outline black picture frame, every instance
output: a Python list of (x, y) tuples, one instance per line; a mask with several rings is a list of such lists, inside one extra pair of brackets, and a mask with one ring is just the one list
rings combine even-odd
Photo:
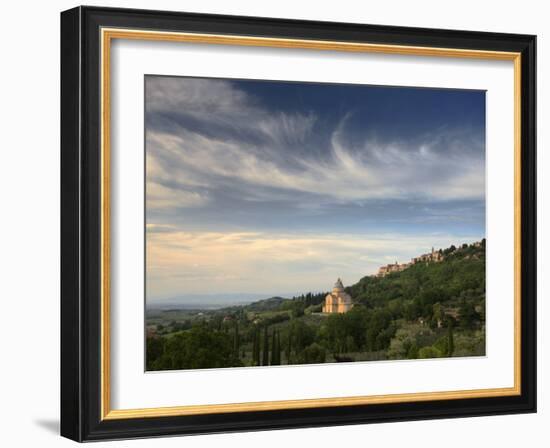
[[(78, 7), (61, 13), (61, 421), (61, 435), (79, 441), (291, 428), (536, 412), (536, 119), (536, 36), (526, 35), (321, 22), (92, 7)], [(100, 113), (100, 31), (102, 27), (316, 40), (511, 52), (521, 53), (521, 277), (521, 395), (511, 396), (294, 409), (102, 420), (101, 414), (101, 268)]]

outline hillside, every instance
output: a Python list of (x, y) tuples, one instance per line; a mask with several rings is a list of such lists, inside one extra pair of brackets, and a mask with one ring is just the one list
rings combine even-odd
[(432, 317), (433, 313), (432, 306), (437, 302), (449, 308), (460, 307), (465, 301), (473, 305), (484, 309), (485, 291), (485, 240), (478, 245), (467, 245), (457, 248), (453, 246), (442, 251), (443, 261), (426, 263), (422, 262), (417, 263), (400, 272), (391, 273), (384, 277), (366, 276), (354, 285), (345, 289), (353, 298), (356, 303), (372, 308), (390, 306), (394, 308), (404, 306), (403, 311), (409, 319), (422, 316), (428, 318)]
[[(275, 297), (240, 306), (185, 314), (182, 318), (159, 325), (158, 314), (153, 327), (148, 325), (147, 352), (147, 365), (149, 370), (337, 362), (368, 361), (386, 359), (404, 359), (483, 355), (485, 351), (485, 240), (457, 248), (453, 246), (432, 254), (430, 260), (408, 263), (401, 271), (363, 277), (359, 282), (346, 288), (353, 300), (353, 308), (345, 314), (324, 314), (320, 312), (326, 293), (310, 293), (290, 299)], [(197, 359), (197, 347), (201, 347), (202, 359)]]
[(241, 308), (250, 311), (260, 311), (258, 312), (267, 311), (271, 311), (278, 310), (285, 302), (289, 302), (291, 300), (280, 297), (271, 297), (271, 298), (259, 300), (250, 304), (234, 307), (237, 308)]

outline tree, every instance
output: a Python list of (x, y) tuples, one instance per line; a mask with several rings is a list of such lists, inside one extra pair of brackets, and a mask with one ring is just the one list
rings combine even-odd
[(164, 338), (158, 337), (147, 337), (146, 352), (146, 366), (147, 370), (155, 370), (155, 361), (162, 356), (164, 349)]
[(287, 343), (285, 353), (287, 364), (291, 364), (292, 354), (292, 329), (290, 328), (289, 327), (287, 339)]
[(407, 351), (407, 358), (410, 359), (417, 359), (419, 356), (419, 350), (417, 345), (416, 342), (412, 342), (410, 346)]
[(294, 319), (291, 323), (290, 327), (293, 336), (294, 350), (296, 354), (304, 348), (314, 342), (315, 338), (315, 333), (314, 329), (309, 326), (300, 319)]
[(233, 347), (235, 354), (236, 357), (239, 357), (239, 353), (240, 339), (238, 322), (236, 322), (235, 325), (234, 330), (233, 343)]
[(460, 326), (463, 328), (470, 329), (475, 326), (476, 322), (480, 320), (480, 316), (476, 311), (474, 305), (471, 300), (463, 299), (459, 308)]
[[(367, 349), (370, 351), (375, 351), (387, 349), (389, 347), (391, 338), (394, 329), (390, 328), (391, 317), (390, 313), (385, 309), (381, 308), (374, 311), (374, 312), (369, 320), (367, 327), (366, 338)], [(387, 328), (391, 330), (386, 332)]]
[(280, 332), (281, 331), (277, 331), (277, 365), (281, 365), (282, 363), (281, 354), (282, 348), (281, 350)]
[(209, 368), (234, 367), (242, 365), (239, 358), (235, 356), (231, 337), (223, 332), (213, 331), (204, 325), (196, 325), (189, 330), (176, 334), (171, 337), (166, 339), (163, 354), (157, 361), (154, 366), (156, 370), (191, 369)]
[(262, 358), (262, 365), (265, 366), (269, 365), (269, 346), (268, 327), (264, 325), (263, 349)]
[(439, 326), (439, 324), (443, 322), (444, 316), (443, 310), (440, 302), (438, 302), (433, 305), (433, 313), (432, 311), (433, 320), (435, 324), (435, 326)]
[(252, 361), (251, 363), (253, 366), (256, 365), (256, 354), (258, 342), (257, 339), (257, 331), (255, 328), (252, 335)]
[(345, 318), (343, 314), (332, 314), (327, 318), (326, 329), (329, 347), (334, 355), (346, 352), (347, 351), (346, 342), (346, 338), (347, 334), (344, 320)]
[(395, 332), (394, 336), (391, 340), (387, 354), (388, 358), (393, 359), (404, 359), (421, 357), (419, 347), (423, 347), (431, 343), (433, 336), (433, 331), (429, 328), (424, 327), (418, 324), (405, 324)]
[(452, 357), (452, 356), (454, 352), (454, 343), (453, 326), (452, 322), (451, 322), (448, 328), (448, 339), (447, 356)]
[(274, 329), (272, 333), (272, 341), (271, 354), (271, 358), (270, 365), (276, 365), (274, 364), (276, 361), (276, 352), (277, 348), (276, 343), (276, 330)]
[(320, 345), (316, 343), (313, 343), (300, 352), (298, 359), (298, 364), (315, 364), (324, 363), (326, 359), (326, 352), (324, 348)]
[(276, 330), (273, 331), (272, 340), (271, 366), (272, 365), (279, 365), (281, 364), (280, 353), (280, 343), (279, 332)]
[(437, 358), (441, 357), (443, 355), (442, 354), (439, 350), (432, 346), (428, 346), (426, 347), (422, 347), (418, 352), (418, 358), (422, 359)]
[(255, 327), (254, 329), (253, 338), (252, 360), (252, 364), (255, 366), (259, 366), (260, 364), (260, 333), (259, 328)]
[(302, 301), (297, 301), (292, 304), (292, 308), (291, 311), (292, 317), (297, 318), (301, 317), (304, 315), (305, 307), (305, 303)]

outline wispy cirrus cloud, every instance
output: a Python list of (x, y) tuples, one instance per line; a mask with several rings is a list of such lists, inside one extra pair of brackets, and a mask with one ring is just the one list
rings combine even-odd
[[(186, 188), (218, 189), (230, 183), (234, 186), (240, 184), (252, 194), (256, 185), (265, 199), (266, 189), (272, 188), (278, 197), (283, 189), (289, 196), (296, 192), (309, 193), (339, 201), (358, 201), (372, 199), (407, 199), (454, 200), (483, 198), (485, 185), (483, 135), (472, 135), (469, 129), (435, 129), (410, 142), (391, 135), (383, 137), (362, 136), (348, 125), (349, 114), (343, 115), (323, 141), (312, 139), (316, 118), (313, 113), (287, 113), (270, 111), (253, 98), (224, 81), (169, 78), (152, 78), (148, 85), (148, 113), (156, 117), (147, 131), (148, 179), (151, 185), (162, 185), (167, 196)], [(153, 207), (162, 207), (163, 199), (156, 195), (150, 199)], [(201, 124), (187, 124), (188, 117), (192, 117)], [(165, 117), (170, 110), (173, 114), (170, 119)], [(164, 205), (171, 206), (174, 202), (167, 200)], [(164, 125), (154, 125), (161, 120)]]

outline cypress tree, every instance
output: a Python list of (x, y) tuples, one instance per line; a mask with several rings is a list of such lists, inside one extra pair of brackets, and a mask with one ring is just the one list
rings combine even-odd
[(238, 322), (235, 323), (234, 332), (234, 341), (233, 341), (235, 357), (238, 358), (239, 358), (239, 347), (240, 343), (239, 330)]
[(287, 361), (287, 364), (291, 364), (291, 360), (292, 340), (292, 333), (290, 328), (289, 328), (287, 344), (285, 352), (286, 357)]
[(261, 364), (261, 331), (258, 327), (257, 334), (257, 365), (260, 366)]
[(255, 357), (257, 341), (256, 338), (256, 332), (255, 329), (252, 338), (252, 365), (255, 365)]
[(256, 366), (260, 365), (260, 350), (259, 346), (260, 342), (259, 337), (259, 330), (260, 329), (256, 328), (254, 330), (253, 339), (252, 360), (252, 364)]
[(269, 341), (267, 324), (264, 328), (263, 352), (262, 357), (262, 365), (265, 366), (269, 365)]
[(281, 350), (280, 337), (280, 333), (281, 332), (277, 331), (277, 351), (276, 349), (277, 357), (277, 364), (275, 365), (281, 365)]
[(271, 359), (271, 365), (277, 365), (277, 333), (275, 329), (274, 329), (272, 333), (272, 340)]

